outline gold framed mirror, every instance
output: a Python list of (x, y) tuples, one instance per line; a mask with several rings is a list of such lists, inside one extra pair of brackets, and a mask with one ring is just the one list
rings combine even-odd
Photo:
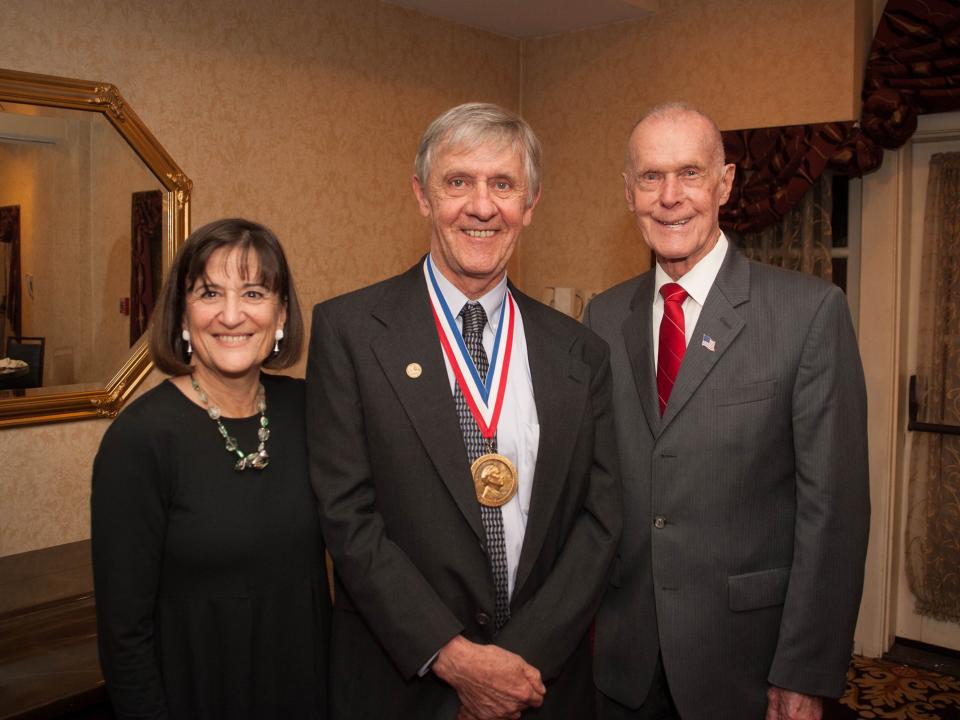
[[(152, 367), (142, 334), (163, 275), (188, 231), (192, 184), (112, 84), (0, 69), (0, 359), (30, 342), (39, 343), (43, 353), (30, 388), (1, 383), (0, 396), (0, 427), (113, 416)], [(31, 366), (8, 361), (5, 365), (17, 365), (22, 375)]]

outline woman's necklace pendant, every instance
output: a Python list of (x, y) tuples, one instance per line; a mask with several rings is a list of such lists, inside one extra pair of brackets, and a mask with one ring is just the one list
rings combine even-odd
[(192, 386), (205, 406), (209, 417), (215, 422), (221, 435), (224, 439), (226, 451), (230, 454), (239, 457), (234, 466), (235, 471), (242, 471), (248, 468), (259, 470), (266, 468), (269, 463), (269, 456), (266, 450), (266, 443), (270, 436), (269, 421), (266, 415), (265, 389), (260, 383), (256, 401), (257, 408), (260, 414), (260, 427), (258, 431), (258, 437), (259, 443), (257, 451), (247, 454), (240, 449), (235, 438), (229, 434), (221, 419), (221, 411), (209, 401), (207, 394), (202, 390), (195, 377), (191, 374), (190, 378)]

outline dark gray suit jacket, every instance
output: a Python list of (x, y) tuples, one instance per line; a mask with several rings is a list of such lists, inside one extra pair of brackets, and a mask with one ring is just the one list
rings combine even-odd
[(768, 683), (820, 696), (839, 696), (843, 691), (861, 593), (869, 516), (865, 387), (856, 341), (843, 294), (838, 288), (812, 277), (749, 261), (731, 245), (695, 328), (663, 418), (659, 417), (652, 345), (651, 315), (655, 278), (653, 270), (606, 292), (590, 303), (587, 322), (611, 347), (616, 429), (623, 477), (624, 529), (609, 588), (597, 618), (595, 679), (601, 691), (630, 708), (642, 704), (660, 650), (677, 707), (684, 720), (762, 720)]
[[(483, 531), (465, 450), (420, 263), (405, 274), (318, 305), (314, 310), (307, 380), (307, 417), (312, 479), (319, 501), (321, 520), (336, 572), (336, 596), (333, 622), (331, 694), (334, 720), (454, 718), (458, 704), (454, 691), (430, 673), (418, 678), (418, 671), (446, 641), (461, 633), (474, 642), (494, 643), (522, 656), (542, 672), (548, 688), (544, 708), (530, 717), (581, 718), (590, 713), (591, 673), (587, 630), (605, 587), (621, 524), (619, 486), (616, 476), (607, 345), (583, 326), (512, 289), (523, 320), (540, 430), (540, 441), (530, 508), (511, 606), (512, 618), (496, 635), (493, 630), (494, 584), (482, 543)], [(422, 375), (411, 379), (405, 370), (411, 361), (421, 364)]]

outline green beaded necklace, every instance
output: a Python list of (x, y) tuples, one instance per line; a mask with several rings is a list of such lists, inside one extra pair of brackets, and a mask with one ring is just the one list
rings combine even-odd
[(260, 383), (256, 399), (256, 405), (260, 415), (260, 427), (258, 431), (259, 446), (256, 452), (245, 454), (238, 446), (236, 439), (230, 435), (220, 419), (221, 415), (220, 409), (210, 403), (206, 394), (201, 388), (195, 377), (190, 375), (191, 384), (206, 408), (208, 416), (216, 423), (219, 431), (225, 442), (225, 448), (231, 455), (236, 454), (238, 458), (234, 468), (237, 472), (250, 468), (261, 470), (269, 464), (269, 456), (266, 450), (266, 443), (270, 436), (269, 423), (266, 413), (265, 389)]

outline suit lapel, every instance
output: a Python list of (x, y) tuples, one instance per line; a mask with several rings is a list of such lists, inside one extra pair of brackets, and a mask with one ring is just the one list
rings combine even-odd
[[(749, 261), (731, 244), (713, 286), (708, 295), (684, 357), (660, 425), (661, 431), (679, 414), (712, 369), (726, 352), (745, 325), (744, 321), (734, 308), (749, 300)], [(712, 351), (704, 346), (706, 335), (715, 343)]]
[(655, 281), (655, 273), (651, 271), (640, 277), (637, 290), (631, 303), (631, 311), (622, 322), (622, 332), (638, 395), (651, 432), (655, 437), (659, 434), (661, 423), (657, 398), (655, 367), (652, 340), (652, 306)]
[(536, 468), (534, 474), (530, 507), (518, 569), (513, 597), (519, 596), (540, 552), (560, 497), (565, 492), (570, 460), (580, 429), (579, 417), (582, 411), (584, 396), (589, 390), (589, 374), (585, 365), (571, 356), (573, 337), (552, 333), (550, 311), (511, 287), (522, 317), (540, 431)]
[[(484, 537), (478, 504), (469, 470), (469, 465), (446, 369), (432, 314), (422, 267), (420, 263), (406, 273), (374, 309), (373, 314), (385, 327), (384, 333), (371, 343), (374, 353), (436, 469), (466, 519), (479, 538)], [(421, 375), (416, 378), (408, 377), (407, 368), (411, 362), (421, 365)]]

